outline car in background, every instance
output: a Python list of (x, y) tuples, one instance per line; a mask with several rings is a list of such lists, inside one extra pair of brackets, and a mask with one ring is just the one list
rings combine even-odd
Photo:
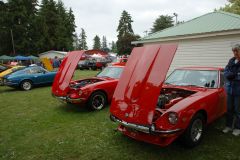
[(119, 124), (118, 130), (124, 134), (135, 139), (162, 146), (166, 146), (170, 144), (179, 137), (186, 146), (191, 147), (198, 145), (201, 141), (205, 132), (205, 126), (222, 116), (226, 111), (226, 94), (223, 87), (224, 81), (222, 68), (206, 67), (192, 67), (178, 68), (165, 80), (168, 70), (177, 48), (177, 45), (168, 45), (166, 44), (161, 46), (155, 45), (146, 46), (134, 49), (116, 88), (110, 110), (111, 114), (110, 119)]
[[(64, 102), (70, 103), (85, 104), (87, 105), (87, 107), (93, 110), (100, 110), (104, 108), (107, 104), (111, 102), (114, 91), (124, 67), (124, 66), (117, 65), (104, 68), (101, 72), (94, 77), (90, 78), (83, 79), (77, 80), (70, 80), (73, 76), (74, 71), (78, 62), (81, 57), (81, 55), (84, 51), (77, 51), (73, 52), (70, 52), (64, 60), (54, 81), (52, 88), (52, 95), (56, 98)], [(75, 57), (79, 54), (80, 57), (77, 58)]]
[(1, 85), (5, 84), (3, 82), (3, 77), (7, 75), (22, 69), (26, 67), (24, 66), (14, 66), (12, 67), (11, 67), (8, 69), (0, 73), (0, 85)]
[(39, 66), (35, 66), (31, 67), (27, 67), (23, 69), (12, 73), (8, 75), (4, 76), (4, 85), (11, 87), (17, 88), (19, 87), (23, 90), (30, 90), (35, 86), (46, 84), (51, 84), (53, 81), (56, 74), (56, 72), (50, 72)]
[(0, 73), (12, 67), (9, 66), (4, 64), (0, 64)]
[(108, 66), (115, 65), (121, 65), (125, 66), (128, 60), (128, 58), (127, 57), (123, 57), (125, 58), (116, 59), (111, 63), (108, 64)]
[(96, 62), (88, 60), (81, 60), (80, 62), (79, 60), (78, 67), (80, 70), (86, 70), (84, 69), (91, 70), (89, 69), (93, 70), (96, 70), (97, 69)]

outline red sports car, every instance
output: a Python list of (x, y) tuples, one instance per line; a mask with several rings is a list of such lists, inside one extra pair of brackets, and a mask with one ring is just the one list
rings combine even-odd
[(74, 52), (69, 52), (67, 56), (63, 61), (55, 78), (52, 88), (52, 95), (58, 99), (65, 102), (70, 103), (85, 103), (90, 109), (95, 110), (100, 110), (105, 107), (107, 103), (111, 102), (112, 97), (120, 76), (123, 70), (124, 66), (116, 65), (107, 67), (98, 74), (97, 73), (96, 77), (78, 80), (71, 80), (76, 67), (84, 51), (72, 51)]
[(110, 110), (111, 114), (110, 119), (119, 123), (118, 130), (124, 134), (135, 139), (162, 146), (166, 146), (173, 142), (176, 138), (180, 137), (187, 146), (193, 147), (199, 144), (205, 131), (205, 126), (223, 115), (226, 111), (226, 94), (223, 87), (224, 81), (222, 68), (206, 67), (189, 67), (176, 69), (165, 81), (166, 75), (177, 48), (177, 45), (149, 45), (144, 47), (134, 48), (115, 90)]

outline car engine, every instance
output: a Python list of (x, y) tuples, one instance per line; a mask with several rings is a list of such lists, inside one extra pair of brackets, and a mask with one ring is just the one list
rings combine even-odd
[(86, 80), (75, 81), (71, 83), (70, 82), (70, 86), (69, 84), (70, 88), (75, 89), (77, 89), (85, 86), (88, 85), (98, 82), (103, 81), (99, 79), (84, 79)]
[(178, 102), (187, 97), (195, 93), (196, 92), (179, 89), (176, 89), (164, 88), (158, 98), (157, 107), (161, 109), (167, 109), (169, 108)]

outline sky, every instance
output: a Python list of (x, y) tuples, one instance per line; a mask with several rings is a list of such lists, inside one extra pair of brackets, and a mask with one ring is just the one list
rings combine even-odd
[(173, 16), (173, 12), (178, 14), (178, 21), (187, 21), (207, 13), (212, 12), (216, 9), (222, 7), (227, 4), (227, 0), (173, 0), (109, 0), (62, 0), (68, 10), (71, 6), (75, 16), (76, 31), (79, 36), (82, 27), (86, 32), (87, 38), (87, 44), (90, 50), (93, 44), (93, 39), (97, 34), (102, 40), (102, 36), (106, 36), (108, 44), (113, 41), (117, 41), (117, 29), (121, 14), (124, 9), (132, 16), (133, 21), (132, 26), (134, 33), (139, 35), (142, 37), (146, 35), (146, 31), (150, 31), (153, 25), (153, 22), (157, 19), (159, 15), (166, 15)]

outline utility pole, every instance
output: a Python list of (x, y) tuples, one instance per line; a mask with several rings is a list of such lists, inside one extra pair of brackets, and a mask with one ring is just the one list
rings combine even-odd
[(177, 20), (178, 14), (177, 13), (173, 13), (173, 14), (176, 18), (176, 22), (175, 22), (177, 26)]
[(145, 32), (144, 30), (145, 36), (148, 36), (148, 31), (146, 30)]
[(14, 44), (14, 40), (13, 36), (12, 29), (10, 29), (12, 42), (13, 49), (13, 53), (15, 56), (15, 49)]

